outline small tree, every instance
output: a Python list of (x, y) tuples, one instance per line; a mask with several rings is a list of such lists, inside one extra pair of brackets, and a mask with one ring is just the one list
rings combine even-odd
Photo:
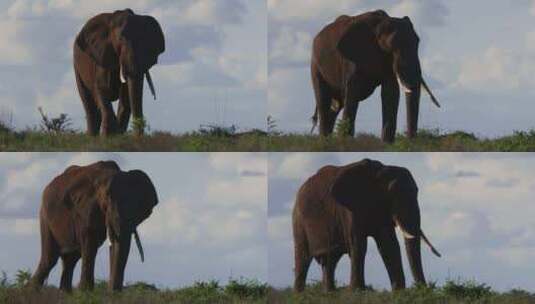
[(41, 128), (44, 132), (57, 134), (64, 133), (73, 133), (74, 131), (70, 128), (72, 124), (71, 120), (66, 113), (61, 113), (59, 117), (54, 118), (50, 118), (46, 115), (41, 107), (38, 107), (39, 112), (41, 115)]

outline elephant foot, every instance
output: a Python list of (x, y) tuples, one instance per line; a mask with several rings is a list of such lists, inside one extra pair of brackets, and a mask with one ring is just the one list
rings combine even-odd
[(354, 292), (357, 291), (365, 291), (366, 289), (365, 285), (363, 284), (354, 283), (350, 283), (349, 287), (348, 287), (350, 291)]
[(294, 293), (302, 293), (304, 290), (304, 286), (295, 286), (293, 289)]

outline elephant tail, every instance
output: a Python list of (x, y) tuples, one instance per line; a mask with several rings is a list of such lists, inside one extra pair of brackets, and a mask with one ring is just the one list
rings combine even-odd
[(318, 121), (318, 108), (316, 105), (315, 110), (313, 116), (311, 118), (312, 123), (312, 127), (310, 133), (312, 134), (317, 125)]

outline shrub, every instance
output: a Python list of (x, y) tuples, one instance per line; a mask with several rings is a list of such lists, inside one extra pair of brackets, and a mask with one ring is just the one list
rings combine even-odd
[(281, 132), (277, 130), (277, 121), (270, 115), (268, 115), (267, 118), (267, 128), (268, 134), (273, 136), (277, 136), (282, 134)]
[(199, 134), (207, 136), (226, 137), (232, 137), (236, 134), (237, 128), (234, 124), (228, 127), (217, 125), (201, 125), (198, 131)]
[(351, 123), (349, 120), (345, 119), (340, 119), (336, 124), (335, 132), (338, 137), (341, 137), (350, 136), (351, 130)]
[(27, 270), (18, 270), (15, 276), (15, 286), (21, 288), (27, 285), (30, 281), (31, 277), (31, 273), (29, 269), (25, 269)]
[(254, 280), (241, 278), (237, 280), (235, 279), (230, 279), (228, 284), (225, 286), (224, 291), (227, 294), (235, 296), (242, 298), (259, 298), (264, 296), (267, 294), (268, 288), (267, 284), (258, 282), (260, 281)]
[(54, 118), (50, 118), (46, 115), (41, 107), (38, 107), (38, 110), (41, 115), (41, 130), (48, 133), (58, 134), (63, 133), (74, 133), (74, 131), (70, 128), (72, 124), (71, 120), (66, 113), (61, 113), (58, 117)]
[(135, 133), (138, 133), (143, 134), (145, 130), (145, 129), (150, 130), (150, 129), (147, 122), (144, 117), (140, 117), (142, 118), (134, 118), (132, 121), (132, 127)]
[(466, 299), (475, 300), (481, 299), (489, 297), (493, 294), (490, 287), (484, 283), (478, 283), (472, 280), (463, 282), (459, 280), (454, 281), (449, 279), (445, 284), (442, 289), (445, 294), (457, 298), (462, 298)]

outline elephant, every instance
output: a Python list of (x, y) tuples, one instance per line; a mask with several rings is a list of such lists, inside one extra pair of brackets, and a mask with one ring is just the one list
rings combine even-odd
[(405, 279), (402, 265), (400, 248), (395, 232), (396, 225), (400, 229), (404, 237), (407, 254), (415, 282), (425, 284), (420, 248), (420, 239), (427, 244), (435, 255), (441, 256), (429, 241), (421, 228), (419, 207), (417, 197), (418, 188), (410, 172), (405, 168), (385, 165), (378, 161), (366, 159), (344, 166), (326, 166), (321, 168), (304, 182), (297, 194), (292, 214), (295, 266), (294, 291), (301, 292), (305, 288), (308, 269), (313, 258), (321, 265), (323, 274), (322, 284), (325, 290), (330, 291), (335, 289), (334, 276), (336, 264), (344, 254), (349, 254), (351, 267), (350, 290), (365, 289), (364, 270), (365, 256), (367, 249), (367, 237), (374, 237), (387, 270), (393, 290), (405, 288)]
[[(103, 136), (126, 132), (131, 113), (134, 121), (133, 127), (136, 135), (142, 135), (144, 127), (143, 107), (142, 107), (144, 75), (155, 100), (156, 96), (149, 69), (157, 63), (159, 55), (165, 51), (165, 41), (162, 29), (156, 19), (150, 16), (136, 14), (130, 9), (116, 11), (112, 13), (102, 13), (90, 19), (83, 27), (76, 38), (73, 47), (74, 67), (78, 91), (86, 113), (87, 131), (89, 135), (98, 135), (101, 129)], [(117, 117), (111, 103), (119, 99)]]
[(339, 112), (343, 109), (343, 120), (347, 122), (347, 127), (343, 129), (345, 135), (355, 135), (355, 121), (359, 103), (371, 96), (377, 87), (381, 85), (382, 113), (382, 140), (391, 144), (395, 139), (400, 93), (400, 83), (406, 95), (407, 119), (407, 137), (414, 138), (417, 132), (421, 85), (428, 92), (434, 105), (441, 107), (423, 78), (418, 53), (419, 38), (416, 33), (409, 17), (398, 18), (390, 17), (383, 9), (354, 16), (343, 15), (324, 27), (314, 38), (311, 62), (311, 76), (316, 102), (316, 107), (312, 120), (313, 124), (311, 132), (313, 132), (319, 119), (319, 128), (320, 136), (327, 136), (332, 133)]
[(79, 259), (82, 259), (81, 277), (79, 287), (84, 290), (91, 290), (94, 286), (94, 270), (97, 251), (106, 239), (106, 234), (111, 244), (109, 249), (110, 271), (109, 290), (120, 291), (123, 286), (124, 273), (130, 249), (130, 243), (133, 235), (143, 263), (144, 253), (136, 227), (150, 216), (158, 201), (157, 192), (148, 175), (140, 170), (122, 171), (114, 161), (101, 161), (85, 166), (71, 166), (49, 183), (43, 191), (40, 213), (41, 257), (37, 268), (30, 281), (30, 286), (41, 287), (60, 256), (63, 264), (60, 286), (63, 291), (71, 291), (73, 271)]

